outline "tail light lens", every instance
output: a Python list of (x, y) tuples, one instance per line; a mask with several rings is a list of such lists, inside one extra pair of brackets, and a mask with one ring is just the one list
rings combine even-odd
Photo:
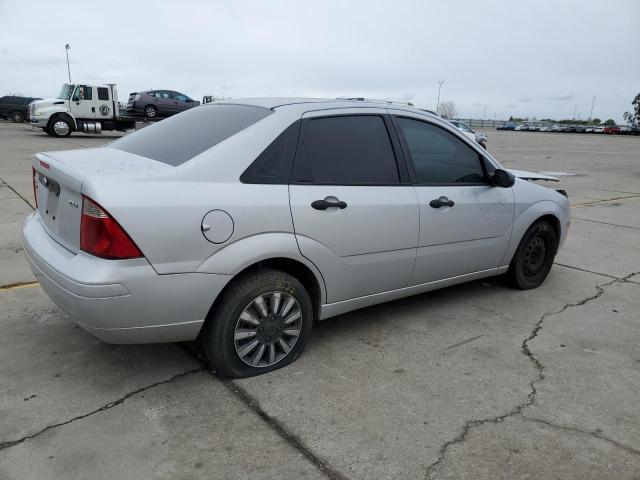
[(109, 259), (126, 259), (142, 257), (142, 253), (133, 241), (120, 225), (98, 204), (84, 195), (83, 200), (81, 219), (80, 244), (80, 249), (97, 257)]
[(37, 181), (38, 183), (37, 177), (37, 173), (33, 167), (32, 168), (32, 177), (33, 191), (35, 202), (36, 209), (38, 209), (38, 205), (37, 186)]

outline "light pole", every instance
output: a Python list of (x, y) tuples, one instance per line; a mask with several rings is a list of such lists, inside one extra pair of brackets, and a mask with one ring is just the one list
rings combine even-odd
[(444, 81), (441, 80), (439, 81), (438, 82), (439, 85), (437, 103), (436, 110), (436, 114), (438, 114), (438, 112), (440, 97), (441, 87), (444, 82)]
[(593, 113), (594, 104), (597, 97), (595, 96), (593, 96), (592, 101), (591, 109), (589, 117), (589, 119), (590, 123), (593, 119), (592, 115)]
[(68, 72), (69, 83), (71, 84), (71, 79), (69, 61), (68, 52), (70, 48), (70, 45), (66, 43), (65, 48), (67, 62)]

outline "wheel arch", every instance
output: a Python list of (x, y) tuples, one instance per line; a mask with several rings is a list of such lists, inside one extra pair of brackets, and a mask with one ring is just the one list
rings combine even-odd
[(511, 237), (507, 250), (500, 265), (502, 267), (508, 267), (523, 237), (529, 228), (537, 221), (544, 220), (550, 223), (556, 234), (559, 249), (562, 244), (567, 231), (562, 226), (568, 221), (567, 214), (563, 213), (561, 206), (554, 202), (549, 200), (545, 200), (532, 205), (519, 215), (513, 225)]
[(61, 118), (62, 118), (70, 122), (71, 128), (72, 126), (73, 131), (77, 131), (77, 123), (74, 117), (70, 113), (64, 112), (59, 112), (52, 115), (47, 123), (47, 127), (50, 128), (52, 124), (56, 119)]

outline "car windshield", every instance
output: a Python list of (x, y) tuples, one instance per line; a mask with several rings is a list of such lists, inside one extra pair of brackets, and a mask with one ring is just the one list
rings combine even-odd
[(177, 166), (252, 125), (272, 113), (269, 109), (255, 106), (230, 104), (210, 104), (205, 106), (193, 108), (126, 136), (108, 145), (108, 147), (117, 149), (159, 161), (173, 166)]
[(75, 86), (73, 85), (67, 84), (65, 83), (62, 87), (60, 92), (57, 97), (59, 99), (68, 100), (70, 99), (73, 92)]

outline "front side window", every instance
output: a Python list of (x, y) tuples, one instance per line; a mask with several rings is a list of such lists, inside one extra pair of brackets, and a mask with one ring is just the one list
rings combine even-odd
[(73, 101), (79, 101), (92, 100), (92, 88), (88, 86), (84, 85), (78, 85), (73, 95)]
[(189, 99), (185, 95), (179, 94), (174, 98), (178, 101), (185, 102), (187, 102)]
[(399, 184), (399, 176), (395, 158), (389, 135), (383, 117), (376, 115), (354, 115), (317, 118), (309, 120), (304, 127), (303, 147), (314, 184), (359, 185)]
[(76, 85), (64, 84), (63, 85), (60, 92), (57, 97), (59, 99), (65, 100), (69, 100), (70, 99)]
[(404, 117), (398, 117), (397, 120), (407, 145), (415, 171), (417, 183), (422, 184), (471, 184), (486, 183), (484, 171), (482, 167), (480, 155), (464, 142), (444, 129), (429, 123)]

